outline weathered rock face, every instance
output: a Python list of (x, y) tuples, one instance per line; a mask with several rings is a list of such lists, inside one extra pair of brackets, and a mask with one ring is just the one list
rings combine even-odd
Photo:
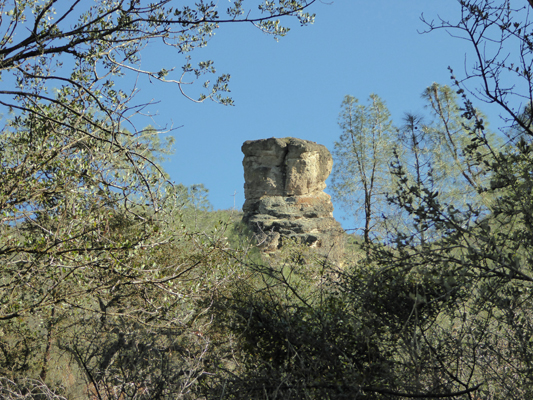
[(312, 142), (294, 138), (271, 138), (245, 142), (241, 148), (245, 156), (243, 161), (245, 181), (245, 203), (243, 207), (244, 215), (243, 219), (258, 237), (259, 245), (265, 252), (275, 251), (282, 246), (284, 238), (295, 238), (317, 249), (319, 253), (336, 263), (340, 260), (344, 247), (343, 231), (340, 225), (333, 217), (333, 207), (329, 195), (323, 192), (326, 186), (325, 181), (331, 171), (333, 163), (331, 155), (325, 147)]

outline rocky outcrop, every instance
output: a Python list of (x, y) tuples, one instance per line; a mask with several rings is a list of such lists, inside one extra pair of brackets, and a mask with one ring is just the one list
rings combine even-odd
[(333, 217), (333, 208), (330, 196), (322, 191), (326, 188), (325, 181), (331, 171), (333, 163), (331, 155), (325, 147), (314, 142), (293, 138), (271, 138), (245, 142), (242, 147), (244, 155), (245, 196), (246, 200), (243, 209), (244, 215), (243, 219), (257, 236), (259, 246), (265, 253), (274, 252), (282, 246), (285, 238), (293, 238), (309, 245), (333, 262), (338, 263), (344, 250), (344, 233), (340, 225)]

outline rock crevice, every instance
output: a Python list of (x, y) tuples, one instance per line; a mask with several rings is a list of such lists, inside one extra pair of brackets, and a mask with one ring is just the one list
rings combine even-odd
[(271, 138), (245, 142), (242, 147), (244, 158), (243, 162), (245, 181), (245, 203), (243, 207), (244, 215), (243, 219), (254, 233), (258, 236), (258, 241), (264, 252), (272, 252), (283, 246), (283, 238), (292, 238), (318, 249), (320, 254), (327, 256), (335, 263), (339, 260), (343, 251), (343, 231), (340, 225), (333, 217), (333, 208), (330, 196), (323, 191), (326, 186), (325, 182), (331, 171), (333, 163), (331, 155), (325, 147), (314, 142), (293, 138)]

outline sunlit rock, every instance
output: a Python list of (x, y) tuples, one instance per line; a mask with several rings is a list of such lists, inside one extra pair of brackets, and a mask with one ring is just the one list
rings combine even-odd
[(257, 236), (259, 246), (265, 253), (274, 252), (282, 246), (284, 238), (293, 238), (314, 248), (335, 264), (340, 260), (344, 247), (344, 233), (340, 225), (333, 217), (333, 208), (330, 196), (323, 191), (326, 186), (325, 181), (331, 172), (333, 163), (331, 155), (325, 147), (314, 142), (293, 138), (271, 138), (244, 142), (242, 149), (245, 156), (243, 161), (245, 181), (245, 203), (243, 207), (244, 215), (243, 219)]

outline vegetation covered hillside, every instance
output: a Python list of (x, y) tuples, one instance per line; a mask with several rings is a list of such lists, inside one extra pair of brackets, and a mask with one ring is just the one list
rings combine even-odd
[[(533, 2), (460, 0), (462, 12), (457, 21), (427, 21), (428, 30), (448, 29), (470, 42), (476, 59), (461, 77), (452, 73), (452, 88), (434, 84), (425, 93), (430, 121), (408, 114), (400, 127), (393, 125), (384, 103), (374, 94), (365, 106), (349, 95), (343, 100), (336, 156), (344, 163), (335, 180), (336, 195), (350, 208), (350, 199), (360, 199), (362, 236), (349, 236), (345, 262), (336, 268), (298, 242), (289, 243), (274, 257), (262, 257), (236, 211), (211, 211), (202, 185), (187, 187), (168, 182), (160, 163), (168, 148), (154, 128), (136, 129), (133, 117), (148, 105), (133, 104), (134, 88), (127, 88), (119, 77), (131, 71), (183, 87), (187, 75), (197, 78), (214, 71), (209, 60), (192, 67), (190, 50), (206, 45), (214, 30), (235, 22), (252, 22), (264, 32), (280, 37), (288, 32), (277, 19), (292, 16), (305, 25), (313, 20), (307, 9), (314, 1), (264, 1), (255, 15), (245, 1), (232, 1), (224, 19), (214, 3), (202, 1), (186, 6), (173, 1), (103, 1), (89, 5), (81, 2), (18, 0), (1, 3), (0, 71), (3, 79), (0, 104), (7, 109), (0, 139), (0, 398), (10, 399), (436, 399), (533, 399), (533, 249), (532, 30), (530, 19)], [(177, 79), (166, 79), (175, 72), (164, 68), (152, 72), (140, 69), (139, 51), (159, 39), (185, 61)], [(502, 144), (493, 138), (484, 117), (471, 101), (475, 98), (498, 105), (504, 121)], [(228, 105), (226, 75), (206, 84), (197, 102), (210, 98)]]

